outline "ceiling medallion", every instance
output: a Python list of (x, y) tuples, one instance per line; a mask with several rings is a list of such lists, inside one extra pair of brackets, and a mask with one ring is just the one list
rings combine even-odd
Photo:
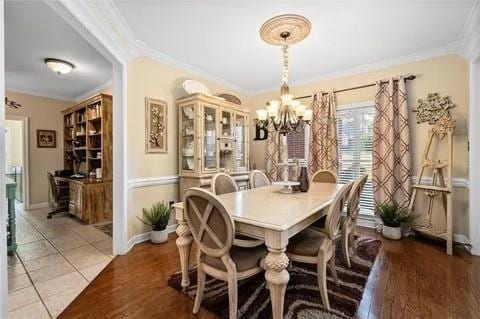
[(257, 110), (257, 123), (262, 126), (266, 126), (271, 122), (275, 130), (285, 135), (302, 127), (310, 122), (314, 113), (299, 101), (293, 99), (293, 95), (289, 94), (288, 77), (289, 73), (288, 54), (288, 49), (290, 45), (300, 42), (308, 36), (311, 30), (311, 24), (308, 19), (302, 16), (291, 14), (287, 14), (274, 17), (265, 22), (260, 29), (260, 36), (266, 43), (277, 46), (281, 46), (283, 58), (282, 77), (281, 81), (280, 100), (273, 100), (267, 103), (266, 109)]

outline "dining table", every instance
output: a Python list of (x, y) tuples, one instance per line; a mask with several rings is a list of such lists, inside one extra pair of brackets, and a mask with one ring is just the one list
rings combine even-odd
[[(265, 276), (270, 292), (273, 319), (283, 318), (285, 291), (290, 278), (287, 268), (289, 264), (289, 260), (285, 252), (290, 238), (326, 215), (329, 206), (343, 185), (331, 183), (311, 183), (308, 192), (296, 192), (289, 194), (280, 193), (282, 186), (269, 186), (219, 195), (217, 197), (231, 216), (234, 222), (236, 234), (264, 240), (268, 252), (264, 260)], [(181, 285), (184, 289), (190, 285), (189, 272), (189, 260), (191, 245), (193, 239), (184, 214), (183, 203), (179, 202), (173, 205), (177, 222), (176, 232), (178, 236), (176, 243), (179, 250), (182, 276)]]

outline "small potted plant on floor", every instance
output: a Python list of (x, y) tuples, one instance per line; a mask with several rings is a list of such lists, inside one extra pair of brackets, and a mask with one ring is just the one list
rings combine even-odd
[(142, 222), (152, 228), (151, 235), (151, 243), (162, 243), (167, 241), (168, 237), (168, 233), (166, 229), (168, 225), (170, 217), (171, 212), (171, 208), (166, 204), (162, 201), (155, 204), (149, 209), (143, 208), (143, 219), (139, 218)]
[(387, 238), (397, 240), (402, 237), (402, 227), (408, 227), (414, 222), (415, 216), (411, 213), (407, 207), (401, 207), (395, 202), (391, 203), (387, 203), (377, 204), (376, 207), (377, 214), (381, 219), (383, 223), (382, 230), (382, 235)]

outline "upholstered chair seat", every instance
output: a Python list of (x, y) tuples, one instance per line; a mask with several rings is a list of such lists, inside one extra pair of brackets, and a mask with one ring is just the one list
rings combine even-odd
[[(260, 246), (251, 248), (247, 248), (232, 246), (230, 253), (230, 257), (236, 265), (237, 272), (242, 272), (250, 270), (260, 266), (260, 260), (266, 256), (268, 252), (265, 246)], [(205, 256), (204, 262), (208, 265), (215, 268), (223, 271), (227, 271), (226, 267), (220, 258), (213, 257), (209, 256)]]
[(291, 239), (290, 239), (287, 250), (289, 253), (297, 255), (306, 256), (317, 257), (319, 250), (323, 243), (327, 238), (324, 233), (311, 228), (307, 228)]

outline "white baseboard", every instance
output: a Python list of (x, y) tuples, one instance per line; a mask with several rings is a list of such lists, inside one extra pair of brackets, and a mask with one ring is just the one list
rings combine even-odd
[(33, 210), (38, 209), (47, 208), (49, 207), (49, 203), (47, 202), (43, 202), (45, 203), (30, 204), (29, 206), (29, 210)]
[[(150, 240), (150, 232), (148, 232), (144, 233), (138, 234), (129, 239), (127, 245), (127, 254), (133, 246), (139, 243), (144, 242)], [(166, 227), (169, 234), (176, 231), (177, 224), (173, 224)]]

